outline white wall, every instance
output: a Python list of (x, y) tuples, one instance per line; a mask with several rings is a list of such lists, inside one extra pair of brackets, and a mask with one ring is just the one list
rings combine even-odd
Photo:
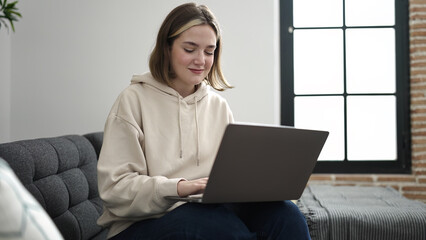
[[(7, 110), (8, 106), (1, 105), (2, 119), (0, 127), (0, 141), (14, 140), (70, 134), (82, 134), (95, 131), (102, 131), (107, 114), (119, 92), (127, 86), (132, 74), (148, 71), (147, 59), (154, 44), (159, 26), (169, 11), (185, 1), (169, 0), (146, 1), (136, 0), (117, 1), (109, 0), (74, 1), (58, 0), (40, 0), (38, 1), (19, 1), (18, 7), (24, 17), (15, 24), (16, 32), (11, 36), (10, 51), (10, 86), (2, 81), (1, 89), (5, 86), (10, 92), (10, 114)], [(278, 0), (263, 1), (257, 0), (206, 0), (197, 2), (208, 5), (215, 14), (222, 26), (224, 39), (223, 66), (225, 75), (236, 88), (223, 93), (233, 110), (236, 120), (266, 123), (279, 123), (278, 83), (279, 79), (278, 36)], [(8, 122), (3, 123), (3, 118), (10, 119), (10, 134), (7, 130)]]
[(0, 142), (7, 142), (10, 138), (10, 109), (11, 105), (10, 98), (11, 67), (11, 36), (12, 32), (10, 28), (8, 33), (4, 25), (0, 30)]

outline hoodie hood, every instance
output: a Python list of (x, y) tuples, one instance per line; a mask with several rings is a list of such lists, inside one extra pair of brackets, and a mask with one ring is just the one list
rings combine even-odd
[(154, 78), (150, 72), (148, 72), (141, 75), (133, 75), (131, 81), (132, 84), (136, 84), (140, 83), (149, 85), (162, 92), (175, 97), (178, 99), (176, 100), (184, 101), (188, 104), (193, 104), (201, 100), (207, 95), (210, 88), (204, 81), (200, 83), (197, 87), (197, 91), (192, 94), (191, 94), (184, 98), (175, 90), (167, 85), (167, 84), (161, 82), (155, 79)]
[(182, 101), (189, 105), (195, 104), (195, 112), (194, 116), (196, 125), (197, 149), (197, 161), (196, 163), (199, 167), (201, 149), (200, 148), (200, 143), (198, 111), (198, 102), (200, 101), (208, 94), (209, 88), (204, 81), (197, 85), (197, 90), (193, 93), (184, 98), (175, 90), (166, 84), (156, 80), (149, 71), (141, 75), (133, 75), (131, 80), (131, 84), (146, 84), (152, 87), (157, 90), (167, 94), (177, 99), (178, 108), (179, 130), (179, 139), (180, 149), (179, 158), (182, 158), (184, 153), (183, 145), (181, 109)]

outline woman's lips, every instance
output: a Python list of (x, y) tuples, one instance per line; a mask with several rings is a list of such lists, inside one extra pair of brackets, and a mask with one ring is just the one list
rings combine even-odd
[(204, 69), (188, 69), (195, 74), (202, 74), (204, 71)]

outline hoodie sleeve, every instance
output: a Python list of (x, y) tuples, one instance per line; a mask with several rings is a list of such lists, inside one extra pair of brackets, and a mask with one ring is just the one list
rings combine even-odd
[[(113, 214), (119, 217), (128, 218), (142, 218), (162, 213), (172, 206), (174, 202), (165, 199), (164, 196), (177, 196), (177, 183), (182, 179), (171, 179), (161, 176), (148, 176), (148, 170), (143, 150), (144, 136), (143, 132), (136, 122), (129, 114), (122, 114), (118, 111), (113, 110), (107, 120), (105, 127), (103, 144), (98, 164), (98, 188), (105, 207)], [(120, 100), (115, 104), (117, 110), (129, 104)]]
[(225, 101), (226, 105), (228, 118), (228, 122), (230, 123), (234, 123), (234, 119), (233, 114), (230, 108), (228, 103), (226, 102)]

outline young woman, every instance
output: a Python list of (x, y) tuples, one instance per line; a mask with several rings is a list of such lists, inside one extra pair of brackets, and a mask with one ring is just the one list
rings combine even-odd
[(176, 202), (164, 198), (168, 196), (185, 196), (204, 192), (209, 172), (226, 126), (233, 121), (232, 113), (226, 101), (210, 88), (222, 91), (231, 87), (224, 77), (220, 68), (221, 32), (218, 23), (213, 15), (206, 6), (189, 3), (177, 7), (166, 17), (158, 33), (156, 45), (150, 57), (150, 73), (133, 76), (130, 86), (121, 93), (112, 108), (105, 125), (103, 145), (98, 164), (98, 178), (100, 195), (104, 203), (104, 214), (98, 219), (99, 224), (109, 228), (108, 238), (117, 239), (255, 239), (262, 236), (269, 239), (310, 239), (305, 219), (295, 205), (289, 202), (234, 204), (201, 204)]

